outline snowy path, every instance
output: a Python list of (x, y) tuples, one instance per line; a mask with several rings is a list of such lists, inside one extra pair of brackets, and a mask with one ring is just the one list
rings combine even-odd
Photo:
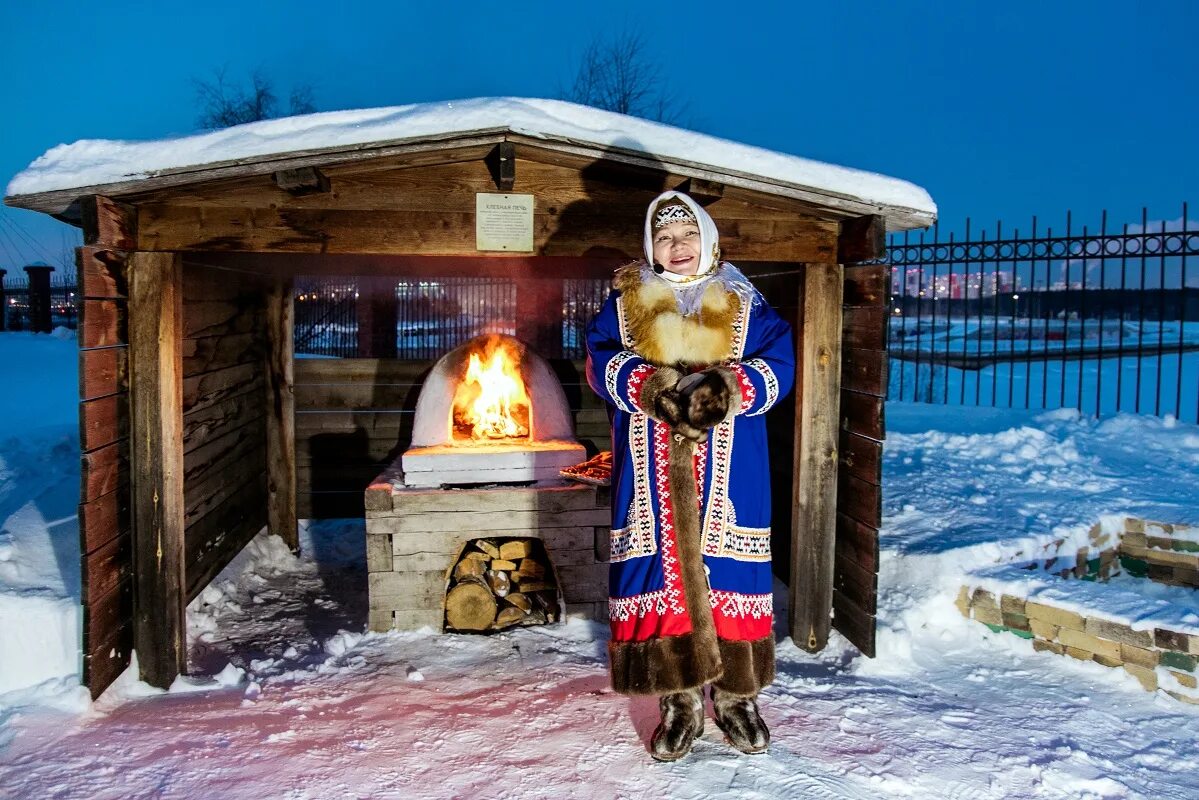
[(250, 670), (249, 682), (204, 692), (143, 696), (144, 688), (126, 682), (83, 717), (38, 710), (10, 725), (17, 735), (0, 754), (0, 796), (27, 797), (333, 798), (338, 797), (654, 798), (1089, 797), (1194, 798), (1199, 734), (1194, 709), (1152, 696), (1101, 667), (1023, 651), (1021, 640), (994, 635), (945, 611), (944, 597), (925, 597), (929, 613), (919, 614), (899, 569), (888, 569), (893, 610), (924, 620), (917, 630), (884, 628), (881, 660), (867, 662), (841, 641), (819, 657), (805, 655), (786, 642), (780, 648), (780, 676), (762, 704), (775, 738), (768, 756), (742, 757), (726, 746), (712, 724), (690, 758), (672, 765), (655, 764), (644, 751), (656, 719), (655, 703), (616, 696), (606, 686), (603, 627), (581, 622), (488, 637), (331, 633), (318, 641), (301, 608), (323, 608), (325, 625), (355, 628), (362, 586), (353, 569), (355, 526), (343, 524), (319, 529), (340, 544), (338, 566), (294, 559), (277, 544), (257, 539), (241, 564), (241, 579), (219, 581), (191, 621), (202, 632), (192, 651), (220, 667), (227, 654)]

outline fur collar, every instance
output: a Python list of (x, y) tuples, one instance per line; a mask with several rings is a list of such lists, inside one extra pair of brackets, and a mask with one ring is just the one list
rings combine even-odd
[(663, 281), (642, 280), (640, 265), (634, 264), (618, 269), (612, 285), (620, 292), (627, 346), (654, 364), (688, 367), (707, 366), (725, 361), (733, 357), (733, 325), (741, 311), (741, 300), (735, 293), (714, 282), (704, 292), (700, 312), (696, 315), (685, 317), (679, 313), (671, 286)]

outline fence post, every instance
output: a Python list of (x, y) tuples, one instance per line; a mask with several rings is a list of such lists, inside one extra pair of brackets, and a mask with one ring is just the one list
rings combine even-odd
[(7, 300), (4, 288), (4, 278), (7, 273), (6, 269), (0, 269), (0, 332), (6, 331), (7, 311)]
[(359, 277), (357, 284), (358, 357), (395, 359), (397, 355), (397, 320), (396, 277)]
[(516, 283), (516, 336), (546, 358), (561, 358), (563, 353), (562, 343), (564, 280), (557, 278), (517, 278)]
[(44, 264), (35, 264), (23, 267), (29, 278), (29, 329), (33, 332), (50, 333), (53, 326), (52, 321), (50, 287), (50, 274), (55, 268)]

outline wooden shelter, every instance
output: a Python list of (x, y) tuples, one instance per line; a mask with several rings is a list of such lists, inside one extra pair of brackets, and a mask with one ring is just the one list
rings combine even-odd
[[(402, 118), (386, 137), (314, 147), (311, 140), (238, 157), (154, 169), (130, 155), (125, 172), (21, 191), (17, 180), (5, 203), (47, 213), (82, 227), (80, 358), (81, 531), (85, 681), (97, 695), (125, 668), (135, 647), (144, 680), (163, 687), (186, 669), (184, 608), (264, 525), (297, 548), (297, 509), (312, 514), (311, 476), (352, 446), (369, 455), (346, 492), (361, 497), (378, 457), (404, 437), (403, 422), (383, 424), (378, 411), (404, 411), (423, 366), (381, 358), (296, 362), (293, 355), (293, 279), (299, 275), (358, 276), (361, 287), (406, 276), (499, 275), (517, 282), (520, 338), (552, 343), (565, 278), (600, 278), (640, 253), (643, 210), (664, 189), (681, 188), (704, 203), (720, 229), (724, 256), (746, 271), (795, 327), (799, 363), (795, 400), (773, 411), (776, 565), (791, 587), (790, 629), (797, 644), (814, 652), (825, 645), (831, 623), (868, 655), (873, 654), (889, 286), (884, 265), (851, 266), (882, 257), (885, 231), (927, 226), (936, 214), (931, 202), (907, 206), (818, 181), (809, 184), (737, 167), (738, 146), (679, 130), (689, 153), (638, 141), (638, 132), (668, 137), (671, 128), (567, 104), (531, 101), (564, 114), (604, 115), (609, 127), (627, 132), (618, 142), (522, 121), (481, 126), (465, 110), (462, 124), (406, 135)], [(480, 196), (532, 196), (531, 250), (479, 250)], [(564, 364), (568, 390), (582, 426), (602, 445), (602, 420), (574, 365)], [(338, 438), (297, 425), (296, 402), (304, 409), (356, 414)], [(359, 329), (396, 332), (385, 303), (372, 324), (368, 304), (360, 304)], [(704, 156), (724, 146), (733, 154), (726, 160)]]

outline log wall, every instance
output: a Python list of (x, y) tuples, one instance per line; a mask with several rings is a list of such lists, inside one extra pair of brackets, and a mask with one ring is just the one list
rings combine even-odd
[(887, 381), (886, 335), (889, 267), (884, 264), (845, 267), (843, 319), (842, 382), (840, 397), (840, 459), (836, 508), (836, 550), (833, 587), (833, 625), (867, 656), (874, 657), (878, 582), (878, 531), (881, 525), (882, 441), (885, 435), (885, 400)]
[[(83, 681), (97, 697), (128, 666), (133, 645), (132, 536), (129, 491), (129, 419), (127, 306), (128, 302), (127, 255), (133, 240), (117, 229), (95, 227), (87, 245), (76, 250), (81, 299), (78, 337), (79, 347), (81, 475), (79, 515), (83, 620)], [(94, 204), (103, 198), (93, 198), (92, 217), (97, 213)]]
[[(420, 384), (434, 362), (381, 359), (341, 359), (301, 358), (295, 361), (297, 500), (299, 518), (362, 517), (364, 489), (408, 446)], [(560, 379), (576, 422), (576, 435), (591, 453), (611, 449), (608, 419), (602, 402), (585, 383), (583, 361), (550, 361)]]
[[(887, 266), (881, 265), (845, 267), (843, 306), (843, 337), (840, 404), (839, 459), (836, 506), (836, 540), (832, 592), (833, 626), (868, 656), (874, 656), (877, 597), (878, 531), (881, 524), (882, 444), (885, 432), (885, 396), (887, 381), (886, 327)], [(787, 582), (791, 553), (790, 519), (793, 497), (794, 410), (790, 403), (780, 403), (767, 415), (772, 485), (772, 544), (774, 573)], [(753, 277), (754, 283), (795, 331), (801, 326), (802, 281), (793, 264), (753, 264), (747, 271), (767, 274)]]
[(263, 378), (266, 337), (263, 284), (255, 277), (218, 270), (185, 261), (183, 273), (183, 417), (186, 591), (189, 600), (267, 523), (266, 446), (266, 389)]

